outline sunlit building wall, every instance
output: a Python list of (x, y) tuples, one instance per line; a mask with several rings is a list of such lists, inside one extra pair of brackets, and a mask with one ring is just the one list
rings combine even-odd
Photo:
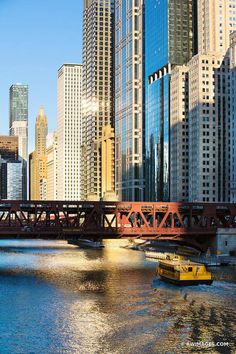
[(57, 139), (58, 148), (57, 171), (57, 181), (58, 185), (57, 196), (59, 200), (80, 200), (81, 196), (80, 179), (80, 164), (81, 160), (80, 156), (81, 136), (81, 104), (82, 82), (82, 65), (78, 64), (64, 64), (58, 71), (58, 94)]
[(230, 42), (230, 33), (236, 29), (236, 5), (235, 0), (197, 0), (198, 12), (198, 52), (204, 54), (213, 52), (225, 54), (229, 48)]
[(45, 182), (47, 177), (46, 162), (46, 139), (48, 131), (48, 127), (47, 118), (44, 112), (43, 106), (41, 106), (39, 113), (36, 119), (35, 130), (35, 149), (34, 153), (31, 157), (30, 162), (30, 171), (31, 169), (30, 177), (34, 178), (34, 180), (31, 184), (30, 193), (30, 200), (46, 200), (46, 195), (42, 192), (45, 188)]
[(53, 133), (49, 133), (47, 137), (47, 148), (46, 152), (47, 160), (47, 200), (57, 200), (57, 194), (58, 190), (57, 183), (57, 152), (58, 148), (57, 141), (57, 133), (55, 132)]
[[(102, 136), (102, 130), (104, 126), (109, 125), (114, 126), (113, 90), (114, 80), (113, 74), (114, 51), (114, 0), (84, 0), (83, 27), (83, 113), (81, 135), (82, 133), (82, 148), (81, 152), (83, 157), (81, 160), (81, 200), (89, 199), (100, 200), (102, 197), (102, 183), (101, 174), (102, 164), (99, 145), (99, 140)], [(58, 141), (59, 147), (60, 148), (59, 139)]]
[(144, 181), (143, 170), (144, 158), (143, 154), (144, 122), (144, 88), (143, 84), (144, 62), (144, 25), (143, 21), (144, 11), (144, 0), (138, 0), (134, 1), (118, 0), (115, 3), (115, 73), (115, 124), (116, 146), (115, 165), (116, 163), (116, 190), (120, 200), (127, 200), (140, 201), (144, 199)]
[(100, 152), (102, 164), (101, 172), (102, 194), (102, 198), (105, 199), (107, 194), (113, 194), (116, 201), (115, 190), (115, 163), (114, 159), (115, 153), (115, 138), (114, 129), (110, 125), (106, 125), (108, 126), (103, 127), (102, 134), (100, 141)]

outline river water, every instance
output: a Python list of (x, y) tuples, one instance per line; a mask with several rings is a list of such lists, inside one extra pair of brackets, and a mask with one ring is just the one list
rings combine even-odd
[[(120, 248), (116, 241), (106, 241), (106, 247), (102, 250), (81, 250), (62, 241), (20, 240), (0, 240), (0, 353), (35, 353), (39, 354), (74, 353), (88, 354), (97, 353), (115, 354), (172, 353), (236, 353), (235, 339), (236, 327), (235, 307), (236, 289), (236, 267), (213, 268), (215, 280), (212, 286), (201, 286), (180, 288), (162, 282), (155, 275), (156, 261), (146, 260), (143, 253)], [(223, 346), (219, 346), (219, 342), (229, 342)]]

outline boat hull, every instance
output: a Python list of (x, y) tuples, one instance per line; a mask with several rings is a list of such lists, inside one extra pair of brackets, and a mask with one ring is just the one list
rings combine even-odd
[(206, 280), (208, 279), (200, 280), (201, 279), (195, 280), (178, 280), (166, 277), (162, 275), (160, 275), (161, 280), (165, 281), (166, 282), (171, 283), (175, 285), (181, 286), (198, 285), (204, 284), (207, 285), (211, 285), (213, 283), (213, 279)]

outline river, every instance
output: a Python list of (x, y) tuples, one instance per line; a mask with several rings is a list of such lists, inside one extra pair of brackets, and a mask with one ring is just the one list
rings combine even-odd
[[(205, 285), (181, 288), (161, 282), (155, 275), (156, 261), (146, 260), (143, 253), (120, 248), (116, 241), (106, 241), (104, 250), (81, 250), (62, 241), (24, 240), (0, 240), (0, 353), (46, 354), (69, 353), (89, 354), (98, 353), (114, 354), (173, 353), (236, 353), (235, 337), (236, 329), (235, 307), (236, 289), (236, 267), (212, 268), (215, 279), (211, 286)], [(228, 342), (222, 346), (222, 342)]]

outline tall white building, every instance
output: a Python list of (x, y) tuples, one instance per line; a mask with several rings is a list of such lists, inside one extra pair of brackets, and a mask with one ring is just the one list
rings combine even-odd
[[(175, 155), (175, 160), (171, 160), (172, 167), (171, 186), (171, 201), (181, 200), (215, 202), (228, 202), (230, 198), (230, 173), (231, 153), (232, 147), (231, 141), (233, 125), (230, 115), (232, 100), (232, 92), (230, 76), (229, 49), (230, 34), (236, 27), (236, 2), (232, 0), (198, 0), (198, 54), (193, 57), (185, 67), (175, 68), (171, 76), (171, 93), (174, 93), (170, 106), (172, 111), (170, 122), (172, 158)], [(185, 71), (187, 76), (187, 80), (182, 76)], [(186, 184), (188, 184), (188, 192), (186, 193)], [(189, 144), (186, 150), (186, 140)], [(174, 185), (179, 182), (178, 188)], [(186, 121), (188, 126), (186, 131)]]
[(221, 54), (209, 54), (205, 55), (196, 55), (189, 63), (189, 165), (189, 201), (224, 202), (229, 201), (229, 160), (230, 156), (229, 151), (230, 144), (229, 133), (229, 107), (230, 103), (229, 92), (229, 59)]
[(81, 167), (81, 199), (84, 200), (88, 199), (99, 200), (103, 197), (102, 192), (102, 158), (100, 152), (100, 140), (102, 136), (103, 127), (109, 125), (114, 128), (114, 106), (113, 102), (114, 98), (113, 94), (114, 86), (113, 76), (114, 48), (114, 0), (84, 0), (83, 27), (83, 108), (82, 131), (82, 151), (83, 157)]
[(57, 127), (58, 161), (57, 168), (58, 186), (58, 190), (57, 194), (58, 200), (80, 200), (80, 163), (81, 129), (81, 95), (82, 73), (82, 65), (78, 64), (64, 64), (58, 71), (58, 116)]
[(229, 41), (229, 36), (232, 31), (236, 30), (236, 4), (235, 0), (197, 0), (198, 12), (198, 52), (206, 54), (213, 52), (220, 52), (225, 54), (229, 47), (230, 39)]

